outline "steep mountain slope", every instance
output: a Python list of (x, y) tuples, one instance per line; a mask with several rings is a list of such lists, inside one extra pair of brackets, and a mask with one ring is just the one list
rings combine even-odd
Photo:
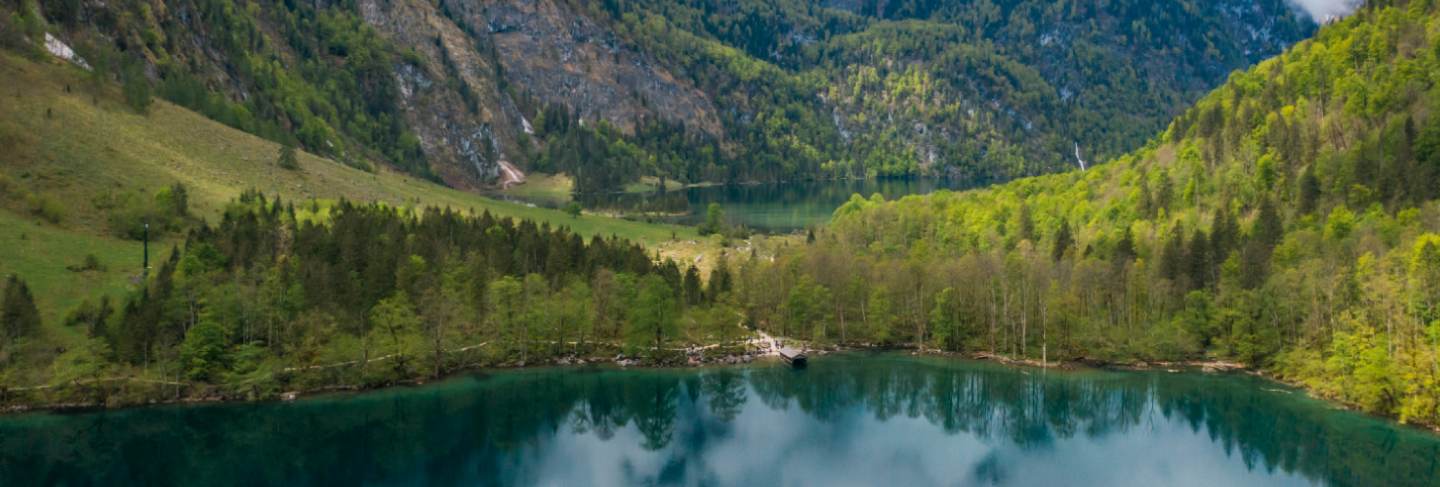
[[(719, 136), (715, 110), (704, 95), (678, 80), (647, 57), (620, 44), (610, 33), (562, 4), (547, 2), (442, 2), (438, 5), (418, 0), (383, 2), (366, 0), (359, 3), (360, 16), (397, 44), (421, 53), (423, 67), (400, 72), (403, 100), (426, 145), (426, 154), (439, 154), (439, 162), (451, 159), (443, 154), (457, 149), (478, 170), (494, 171), (494, 162), (504, 158), (530, 163), (530, 136), (535, 134), (531, 121), (545, 105), (565, 106), (580, 120), (605, 120), (630, 133), (647, 117), (685, 123), (705, 133)], [(487, 181), (493, 176), (485, 171), (478, 180)], [(470, 130), (473, 136), (467, 139), (463, 130)]]
[(70, 45), (105, 78), (114, 77), (133, 85), (152, 85), (155, 94), (235, 127), (278, 142), (295, 142), (307, 149), (364, 168), (378, 161), (461, 188), (482, 186), (496, 179), (501, 159), (523, 163), (532, 158), (531, 121), (547, 103), (574, 108), (577, 117), (608, 121), (628, 131), (645, 118), (683, 120), (698, 130), (716, 130), (714, 111), (703, 95), (681, 83), (639, 54), (625, 49), (604, 30), (560, 4), (549, 2), (475, 2), (434, 4), (426, 1), (309, 3), (136, 0), (117, 2), (80, 1), (7, 4), (0, 21), (12, 48), (34, 50), (48, 31)]
[[(368, 173), (300, 150), (295, 171), (277, 167), (279, 145), (215, 122), (167, 102), (158, 101), (142, 116), (125, 107), (118, 89), (108, 85), (93, 93), (83, 70), (49, 61), (39, 63), (0, 51), (0, 83), (5, 116), (0, 119), (0, 277), (17, 274), (29, 282), (47, 323), (57, 323), (81, 301), (102, 294), (121, 295), (140, 265), (140, 241), (132, 226), (145, 217), (154, 224), (150, 237), (166, 242), (152, 247), (152, 255), (162, 255), (180, 236), (150, 209), (176, 184), (184, 185), (187, 211), (194, 218), (215, 222), (234, 199), (248, 189), (262, 188), (271, 197), (294, 203), (305, 200), (375, 202), (401, 207), (433, 206), (480, 212), (569, 228), (579, 235), (617, 235), (646, 245), (653, 251), (683, 259), (710, 250), (708, 241), (687, 244), (674, 239), (697, 239), (694, 228), (638, 222), (588, 215), (577, 218), (562, 212), (488, 199), (383, 168)], [(87, 255), (96, 255), (98, 267), (73, 271), (66, 268), (84, 265)]]
[(1185, 113), (1144, 149), (1092, 169), (1022, 180), (984, 190), (882, 201), (856, 198), (837, 211), (832, 228), (817, 243), (748, 278), (789, 287), (789, 292), (750, 297), (753, 314), (775, 310), (773, 325), (833, 339), (838, 333), (793, 310), (809, 309), (816, 297), (834, 296), (833, 308), (821, 307), (820, 316), (850, 317), (849, 340), (896, 342), (1039, 359), (1158, 360), (1225, 359), (1263, 368), (1355, 407), (1417, 423), (1440, 424), (1440, 158), (1440, 41), (1440, 9), (1431, 1), (1375, 2), (1276, 58), (1236, 75)]
[(533, 169), (574, 173), (581, 190), (610, 190), (646, 174), (690, 182), (923, 174), (1001, 179), (1068, 167), (1077, 148), (1091, 160), (1127, 151), (1232, 69), (1254, 62), (1309, 34), (1312, 24), (1280, 0), (1255, 2), (1123, 1), (1103, 4), (976, 0), (906, 2), (682, 1), (581, 2), (550, 0), (272, 2), (203, 0), (49, 1), (20, 0), (5, 3), (0, 28), (15, 48), (36, 47), (47, 32), (70, 44), (105, 76), (115, 75), (133, 85), (151, 85), (158, 95), (240, 129), (364, 167), (376, 160), (465, 189), (493, 182), (502, 159)]
[[(828, 2), (829, 9), (806, 2), (641, 1), (592, 6), (636, 42), (688, 75), (725, 106), (748, 108), (726, 119), (732, 140), (751, 140), (759, 174), (822, 171), (831, 175), (947, 174), (968, 177), (1003, 178), (1047, 172), (1072, 166), (1076, 144), (1091, 158), (1108, 158), (1133, 149), (1235, 68), (1246, 66), (1309, 34), (1312, 26), (1282, 1), (1185, 2), (1181, 1), (1059, 2), (1016, 0), (873, 2)], [(767, 117), (783, 109), (789, 131)]]

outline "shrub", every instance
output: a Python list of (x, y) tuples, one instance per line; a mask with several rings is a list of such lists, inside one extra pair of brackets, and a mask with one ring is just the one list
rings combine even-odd
[(26, 196), (26, 200), (29, 211), (34, 215), (51, 224), (58, 224), (64, 220), (64, 210), (62, 206), (52, 198), (47, 195), (35, 194), (33, 193)]
[(154, 196), (149, 198), (137, 193), (125, 193), (96, 200), (97, 208), (109, 210), (109, 222), (111, 229), (117, 236), (138, 241), (144, 237), (147, 222), (152, 237), (167, 233), (181, 231), (188, 220), (188, 192), (184, 186), (178, 183), (155, 192)]
[(299, 170), (300, 168), (297, 155), (297, 151), (294, 145), (290, 143), (285, 143), (280, 147), (278, 157), (277, 164), (280, 168), (288, 170)]
[(74, 272), (99, 271), (105, 270), (105, 266), (99, 261), (98, 257), (93, 254), (87, 254), (82, 262), (78, 264), (74, 264), (67, 266), (67, 270)]

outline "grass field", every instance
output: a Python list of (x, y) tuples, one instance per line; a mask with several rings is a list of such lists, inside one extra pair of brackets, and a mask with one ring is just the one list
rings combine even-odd
[(292, 200), (315, 198), (386, 202), (397, 205), (447, 206), (564, 225), (581, 234), (613, 234), (650, 244), (671, 240), (672, 233), (681, 238), (695, 238), (693, 228), (602, 218), (573, 218), (561, 212), (490, 199), (383, 169), (370, 173), (302, 152), (299, 171), (280, 170), (275, 164), (279, 148), (276, 144), (230, 128), (172, 104), (157, 100), (147, 115), (139, 115), (120, 104), (117, 92), (93, 97), (80, 69), (31, 61), (0, 52), (0, 96), (7, 98), (0, 106), (0, 143), (10, 149), (0, 156), (0, 169), (30, 192), (53, 195), (77, 224), (94, 223), (86, 216), (97, 193), (130, 189), (153, 190), (179, 181), (189, 187), (192, 209), (204, 218), (217, 217), (225, 204), (245, 189), (254, 188)]
[[(107, 227), (107, 218), (94, 202), (99, 195), (131, 191), (148, 194), (179, 181), (188, 187), (192, 212), (214, 223), (227, 202), (251, 187), (293, 201), (313, 198), (379, 201), (399, 206), (445, 206), (566, 226), (583, 235), (615, 235), (641, 242), (662, 255), (684, 262), (719, 250), (714, 238), (700, 238), (693, 227), (647, 223), (590, 215), (574, 218), (560, 211), (494, 200), (382, 169), (371, 173), (301, 152), (299, 172), (280, 169), (276, 164), (279, 146), (158, 99), (146, 115), (137, 114), (121, 103), (117, 86), (107, 86), (97, 95), (83, 70), (57, 62), (38, 62), (0, 51), (0, 175), (9, 181), (0, 187), (0, 274), (18, 274), (32, 285), (47, 323), (54, 323), (82, 300), (107, 293), (118, 296), (139, 269), (140, 243), (115, 238)], [(31, 215), (27, 196), (38, 195), (51, 202), (60, 219), (53, 224)], [(108, 270), (72, 272), (65, 267), (82, 262), (87, 254), (94, 254)], [(169, 244), (152, 246), (152, 259), (168, 251)]]
[(570, 176), (563, 174), (552, 174), (533, 173), (527, 174), (525, 183), (503, 189), (499, 192), (504, 195), (553, 207), (560, 207), (572, 200), (573, 180)]
[[(41, 224), (7, 211), (0, 212), (0, 263), (0, 275), (17, 274), (25, 279), (34, 294), (45, 323), (57, 323), (82, 300), (104, 294), (118, 297), (130, 284), (130, 280), (141, 272), (142, 244), (138, 242), (82, 235), (50, 225)], [(71, 271), (67, 267), (80, 265), (88, 255), (94, 255), (102, 266), (102, 270)], [(168, 253), (171, 243), (159, 242), (152, 245), (151, 252), (152, 260)]]

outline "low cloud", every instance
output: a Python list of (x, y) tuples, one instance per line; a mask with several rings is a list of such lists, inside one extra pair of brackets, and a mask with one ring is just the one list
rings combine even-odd
[(1362, 4), (1364, 0), (1291, 0), (1289, 1), (1316, 21), (1324, 21), (1331, 18), (1343, 17), (1351, 13)]

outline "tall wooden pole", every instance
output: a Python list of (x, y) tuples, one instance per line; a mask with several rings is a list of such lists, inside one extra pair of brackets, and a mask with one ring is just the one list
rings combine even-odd
[(150, 267), (148, 261), (148, 235), (149, 223), (144, 223), (143, 240), (143, 250), (142, 273), (142, 278), (148, 278), (148, 272)]

